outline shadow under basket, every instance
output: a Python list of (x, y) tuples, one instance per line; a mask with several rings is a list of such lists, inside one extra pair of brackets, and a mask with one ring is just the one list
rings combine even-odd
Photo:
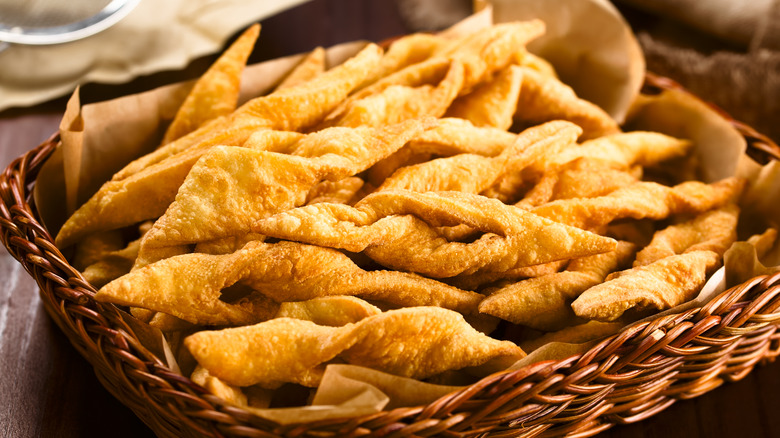
[[(124, 314), (114, 306), (94, 301), (95, 290), (55, 247), (52, 236), (40, 222), (31, 192), (41, 166), (60, 142), (56, 135), (11, 163), (0, 177), (0, 240), (38, 283), (44, 307), (82, 355), (91, 363), (101, 383), (161, 437), (199, 436), (216, 437), (226, 436), (257, 437), (296, 436), (337, 437), (373, 435), (400, 437), (409, 436), (591, 436), (616, 424), (636, 422), (656, 414), (678, 400), (699, 396), (727, 381), (740, 380), (761, 361), (772, 360), (780, 354), (780, 274), (757, 277), (718, 295), (704, 306), (628, 326), (584, 353), (564, 360), (535, 363), (519, 370), (500, 372), (424, 406), (401, 408), (358, 417), (282, 426), (225, 403), (182, 375), (175, 373), (140, 343)], [(780, 159), (780, 147), (742, 123), (731, 121), (746, 138), (750, 156), (761, 163)], [(680, 86), (669, 80), (648, 73), (644, 91), (651, 94)]]

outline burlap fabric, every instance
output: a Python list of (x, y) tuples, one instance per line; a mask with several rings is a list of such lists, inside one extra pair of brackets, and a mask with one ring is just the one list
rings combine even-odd
[(780, 0), (655, 0), (651, 2), (644, 0), (616, 0), (617, 4), (636, 31), (646, 56), (648, 70), (672, 78), (694, 93), (716, 104), (737, 119), (748, 124), (777, 141), (780, 141), (780, 21)]

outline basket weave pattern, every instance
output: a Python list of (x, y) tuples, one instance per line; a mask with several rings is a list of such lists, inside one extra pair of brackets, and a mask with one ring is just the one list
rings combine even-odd
[[(94, 302), (95, 289), (64, 259), (47, 230), (41, 225), (31, 193), (38, 171), (59, 143), (55, 136), (10, 164), (0, 178), (0, 240), (40, 286), (40, 295), (46, 310), (78, 350), (92, 365), (100, 382), (160, 436), (320, 437), (379, 436), (496, 436), (591, 436), (616, 424), (637, 422), (666, 408), (679, 399), (695, 398), (727, 381), (740, 380), (760, 361), (775, 359), (780, 353), (780, 274), (758, 277), (722, 293), (702, 307), (632, 325), (599, 343), (584, 354), (563, 360), (537, 363), (515, 371), (497, 373), (425, 406), (395, 409), (361, 417), (282, 426), (226, 404), (186, 378), (169, 370), (165, 363), (143, 347), (117, 307)], [(758, 161), (780, 160), (780, 147), (745, 125), (733, 122), (748, 141), (751, 156)], [(669, 80), (648, 74), (645, 93), (680, 87)]]

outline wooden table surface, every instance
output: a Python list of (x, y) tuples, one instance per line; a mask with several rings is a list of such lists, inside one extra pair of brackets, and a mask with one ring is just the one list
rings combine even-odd
[[(0, 434), (5, 437), (138, 437), (153, 436), (152, 432), (125, 407), (101, 387), (87, 361), (80, 356), (46, 314), (38, 297), (36, 283), (3, 248), (0, 252), (0, 391)], [(637, 424), (615, 427), (601, 435), (609, 437), (780, 437), (780, 362), (760, 366), (740, 382), (729, 383), (697, 399), (678, 402), (656, 416)], [(264, 21), (259, 50), (251, 58), (255, 61), (308, 50), (318, 44), (324, 46), (360, 38), (377, 41), (406, 31), (393, 1), (331, 0), (317, 0)], [(65, 104), (64, 98), (31, 108), (0, 111), (0, 167), (4, 168), (15, 158), (45, 139), (56, 130)], [(139, 79), (121, 86), (89, 85), (83, 90), (87, 100), (104, 99), (155, 87), (164, 83), (194, 77), (203, 71), (213, 58), (196, 60), (184, 72), (166, 72)]]

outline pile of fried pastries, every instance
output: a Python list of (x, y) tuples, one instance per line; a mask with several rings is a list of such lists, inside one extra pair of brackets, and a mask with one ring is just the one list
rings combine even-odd
[[(230, 397), (241, 399), (241, 388), (276, 388), (289, 383), (316, 388), (327, 364), (349, 363), (400, 376), (433, 381), (456, 370), (501, 369), (526, 356), (519, 343), (490, 336), (498, 327), (521, 326), (536, 334), (569, 330), (591, 322), (618, 322), (675, 306), (695, 297), (709, 276), (722, 265), (723, 254), (737, 239), (738, 203), (746, 182), (734, 177), (707, 184), (696, 179), (697, 164), (690, 141), (652, 132), (626, 132), (602, 109), (580, 98), (559, 79), (549, 63), (525, 50), (526, 44), (546, 31), (539, 20), (498, 24), (464, 36), (413, 34), (393, 41), (385, 50), (371, 43), (344, 63), (327, 69), (323, 49), (312, 50), (270, 93), (237, 106), (242, 71), (259, 33), (258, 25), (248, 29), (195, 84), (156, 150), (126, 165), (68, 220), (55, 240), (60, 248), (74, 247), (72, 262), (98, 290), (96, 300), (128, 307), (134, 317), (178, 339), (197, 363), (192, 379)], [(757, 248), (770, 248), (777, 234), (771, 229), (750, 239)]]

